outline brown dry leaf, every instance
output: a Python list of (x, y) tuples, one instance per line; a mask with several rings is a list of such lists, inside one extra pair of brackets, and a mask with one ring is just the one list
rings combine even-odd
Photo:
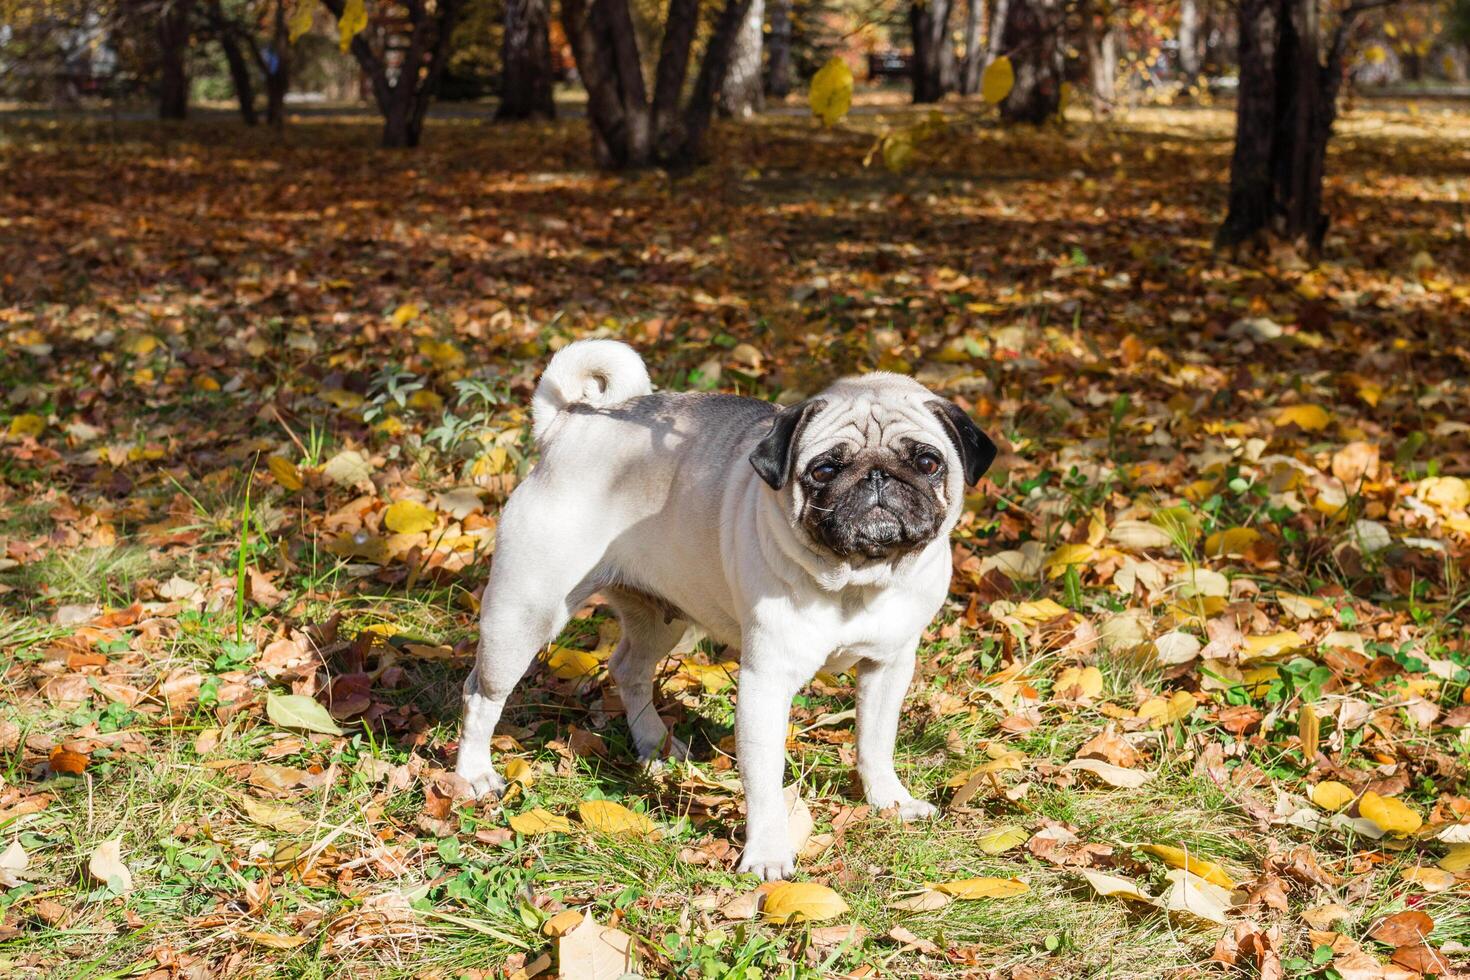
[(48, 763), (53, 772), (68, 774), (81, 774), (86, 770), (90, 760), (88, 755), (71, 750), (61, 745), (57, 745), (50, 752)]
[(924, 912), (937, 910), (946, 906), (952, 901), (951, 896), (936, 890), (926, 888), (918, 891), (898, 893), (886, 903), (886, 908), (902, 911)]
[(542, 935), (553, 938), (558, 938), (567, 934), (582, 924), (586, 917), (581, 909), (567, 909), (553, 916), (542, 924), (541, 929)]
[(1077, 752), (1077, 758), (1095, 758), (1123, 768), (1134, 768), (1140, 761), (1140, 755), (1128, 740), (1116, 733), (1110, 723), (1104, 730), (1082, 745)]
[(1138, 788), (1153, 778), (1154, 773), (1133, 769), (1127, 769), (1096, 759), (1076, 759), (1066, 765), (1063, 769), (1085, 771), (1096, 776), (1109, 786), (1121, 788)]
[(1423, 911), (1415, 910), (1407, 910), (1387, 917), (1377, 923), (1369, 931), (1369, 936), (1376, 941), (1394, 947), (1422, 943), (1432, 932), (1435, 924), (1433, 918)]

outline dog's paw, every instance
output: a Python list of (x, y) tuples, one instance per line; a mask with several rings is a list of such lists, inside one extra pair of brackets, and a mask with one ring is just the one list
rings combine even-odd
[(929, 802), (910, 797), (902, 800), (870, 801), (874, 808), (883, 812), (894, 812), (902, 822), (910, 822), (933, 819), (938, 815), (938, 808)]
[(795, 853), (789, 849), (751, 847), (747, 846), (742, 855), (738, 868), (738, 873), (755, 875), (763, 881), (774, 881), (789, 878), (795, 870)]
[(684, 740), (669, 735), (658, 747), (647, 752), (640, 752), (639, 761), (644, 772), (653, 775), (663, 771), (667, 760), (687, 761), (690, 756), (690, 748)]
[(498, 798), (503, 795), (507, 785), (505, 780), (493, 768), (485, 769), (477, 769), (469, 771), (465, 768), (457, 768), (456, 773), (467, 781), (476, 800), (492, 797)]

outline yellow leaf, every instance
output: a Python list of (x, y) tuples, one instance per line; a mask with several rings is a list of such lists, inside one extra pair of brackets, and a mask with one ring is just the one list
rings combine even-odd
[(1419, 814), (1397, 799), (1381, 796), (1374, 792), (1365, 792), (1359, 802), (1359, 813), (1387, 833), (1401, 836), (1416, 832), (1422, 825), (1422, 819)]
[(1331, 422), (1331, 416), (1322, 406), (1314, 404), (1302, 404), (1285, 407), (1278, 411), (1275, 420), (1276, 427), (1295, 425), (1304, 431), (1313, 432), (1325, 429)]
[(404, 534), (418, 534), (429, 530), (434, 527), (436, 520), (434, 512), (422, 503), (410, 500), (400, 500), (389, 506), (384, 514), (383, 523), (392, 532)]
[(984, 70), (981, 81), (981, 96), (989, 105), (997, 105), (1009, 95), (1015, 83), (1015, 75), (1013, 66), (1008, 56), (1001, 56), (990, 63)]
[(928, 884), (928, 887), (961, 900), (970, 900), (986, 898), (1005, 898), (1025, 893), (1030, 890), (1027, 884), (1015, 878), (971, 878), (967, 879)]
[(313, 25), (313, 17), (317, 0), (295, 0), (295, 7), (292, 12), (288, 27), (289, 42), (293, 44), (301, 37), (310, 31)]
[(977, 841), (977, 845), (982, 852), (991, 855), (997, 855), (1026, 842), (1030, 836), (1028, 832), (1019, 826), (1004, 827), (983, 835)]
[(584, 825), (603, 833), (612, 834), (626, 834), (647, 837), (657, 832), (657, 825), (646, 816), (614, 802), (603, 800), (587, 800), (578, 804), (579, 816)]
[(1061, 545), (1051, 553), (1043, 565), (1049, 572), (1049, 577), (1054, 579), (1065, 575), (1069, 567), (1076, 565), (1087, 565), (1099, 557), (1096, 549), (1090, 545), (1083, 543)]
[(418, 318), (420, 311), (418, 305), (411, 303), (406, 303), (398, 306), (391, 315), (391, 321), (394, 326), (401, 327)]
[(1309, 765), (1314, 765), (1320, 742), (1320, 719), (1312, 705), (1303, 705), (1298, 713), (1298, 733), (1303, 756)]
[(1165, 845), (1149, 844), (1140, 849), (1159, 858), (1174, 868), (1182, 868), (1207, 881), (1225, 888), (1233, 889), (1236, 885), (1227, 872), (1217, 864), (1199, 857), (1181, 848)]
[(518, 784), (524, 788), (528, 788), (534, 783), (534, 773), (530, 764), (525, 759), (513, 758), (504, 765), (503, 774), (508, 783)]
[(882, 140), (882, 156), (885, 167), (892, 173), (900, 173), (907, 168), (912, 159), (915, 149), (911, 138), (907, 134), (902, 133), (886, 137)]
[(1137, 714), (1138, 719), (1146, 719), (1150, 721), (1150, 727), (1158, 728), (1184, 720), (1191, 714), (1197, 705), (1196, 699), (1187, 691), (1176, 691), (1167, 699), (1160, 697), (1149, 698), (1140, 705)]
[(1470, 483), (1460, 477), (1446, 476), (1427, 478), (1419, 483), (1416, 493), (1419, 498), (1442, 513), (1465, 510), (1470, 504)]
[(451, 342), (426, 339), (421, 341), (418, 346), (420, 353), (429, 358), (434, 365), (441, 368), (455, 368), (463, 366), (467, 361), (466, 355)]
[(1457, 882), (1456, 876), (1450, 872), (1437, 868), (1416, 867), (1403, 870), (1400, 875), (1401, 879), (1418, 885), (1427, 892), (1434, 893), (1445, 891), (1454, 886)]
[(568, 909), (561, 912), (544, 922), (541, 929), (542, 934), (552, 938), (556, 938), (567, 934), (581, 924), (584, 918), (584, 913), (578, 909)]
[(247, 796), (240, 796), (240, 804), (247, 818), (253, 823), (288, 834), (303, 834), (309, 832), (313, 826), (312, 822), (297, 812), (285, 806), (280, 806)]
[(1157, 906), (1157, 901), (1146, 893), (1134, 882), (1119, 876), (1082, 869), (1079, 871), (1098, 894), (1105, 897), (1114, 897), (1128, 901)]
[(1377, 43), (1366, 47), (1363, 51), (1363, 57), (1366, 62), (1373, 65), (1378, 65), (1384, 63), (1388, 56), (1385, 48)]
[(1446, 855), (1438, 862), (1438, 866), (1445, 871), (1457, 874), (1470, 870), (1470, 844), (1463, 843), (1451, 845)]
[(364, 0), (346, 0), (342, 15), (339, 24), (339, 44), (341, 52), (346, 53), (349, 49), (353, 38), (366, 28), (368, 21)]
[(1031, 626), (1067, 615), (1068, 610), (1050, 598), (1040, 600), (1020, 603), (1013, 608), (1009, 615), (1018, 620), (1024, 625)]
[(267, 466), (269, 471), (275, 479), (278, 485), (289, 491), (298, 491), (302, 489), (303, 483), (300, 471), (295, 463), (281, 456), (270, 456), (267, 461)]
[(602, 662), (591, 652), (554, 644), (548, 651), (546, 663), (554, 675), (564, 680), (577, 680), (595, 674)]
[(1221, 557), (1231, 555), (1245, 555), (1251, 547), (1260, 541), (1263, 536), (1253, 528), (1238, 527), (1215, 532), (1207, 536), (1205, 544), (1205, 554), (1209, 557)]
[(553, 814), (540, 807), (517, 814), (509, 819), (510, 828), (520, 834), (531, 836), (548, 833), (569, 833), (572, 828), (570, 823), (565, 817)]
[(1305, 639), (1297, 632), (1288, 630), (1272, 634), (1246, 637), (1244, 643), (1244, 647), (1240, 653), (1240, 659), (1245, 660), (1280, 656), (1297, 651), (1306, 645)]
[(833, 125), (845, 116), (850, 108), (853, 89), (853, 78), (851, 70), (840, 58), (833, 57), (812, 78), (809, 94), (809, 101), (813, 114), (820, 118), (827, 127)]
[(1062, 670), (1056, 679), (1053, 690), (1057, 697), (1075, 700), (1096, 698), (1103, 693), (1104, 681), (1100, 671), (1096, 666), (1080, 667), (1073, 666)]
[(811, 882), (782, 882), (767, 893), (762, 909), (763, 916), (770, 922), (781, 924), (829, 919), (846, 913), (849, 909), (847, 903), (834, 891), (826, 886)]
[(15, 416), (11, 421), (8, 430), (10, 435), (21, 437), (37, 437), (45, 430), (46, 422), (44, 418), (35, 414), (27, 413)]

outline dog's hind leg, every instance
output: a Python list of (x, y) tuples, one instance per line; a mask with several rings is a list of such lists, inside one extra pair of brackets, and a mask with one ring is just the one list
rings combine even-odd
[[(537, 653), (560, 633), (579, 604), (594, 590), (596, 567), (567, 560), (567, 555), (588, 554), (585, 536), (559, 548), (556, 534), (547, 532), (555, 523), (539, 520), (528, 528), (526, 511), (516, 512), (514, 525), (503, 531), (483, 598), (477, 659), (464, 687), (464, 718), (455, 772), (468, 781), (477, 798), (503, 792), (506, 783), (493, 767), (490, 742), (509, 696), (529, 668)], [(502, 519), (503, 530), (512, 523), (507, 516)]]
[(622, 628), (622, 637), (610, 660), (609, 670), (617, 685), (639, 760), (651, 762), (669, 755), (686, 759), (688, 746), (672, 736), (653, 705), (653, 685), (658, 665), (678, 643), (688, 626), (686, 621), (670, 615), (665, 607), (636, 592), (614, 588), (603, 591), (616, 611)]

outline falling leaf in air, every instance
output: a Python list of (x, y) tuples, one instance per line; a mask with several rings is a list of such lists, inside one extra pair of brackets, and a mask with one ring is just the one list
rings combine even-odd
[(1008, 56), (1003, 55), (990, 62), (983, 71), (981, 81), (981, 94), (984, 101), (991, 105), (997, 105), (1008, 97), (1014, 86), (1015, 76), (1013, 64)]
[(846, 115), (851, 104), (853, 89), (853, 75), (847, 65), (840, 58), (832, 57), (814, 75), (810, 84), (809, 101), (813, 114), (820, 118), (825, 126), (832, 126)]

